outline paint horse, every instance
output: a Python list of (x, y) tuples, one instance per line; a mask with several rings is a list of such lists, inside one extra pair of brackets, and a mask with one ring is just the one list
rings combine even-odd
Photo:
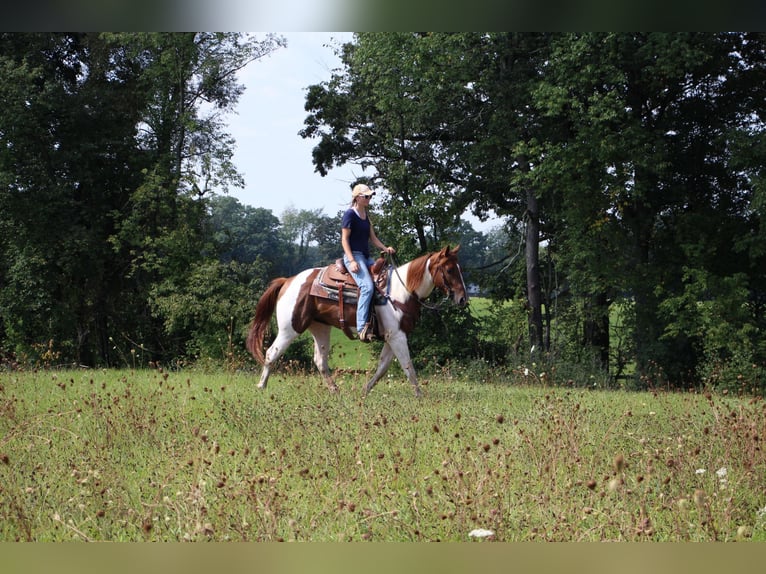
[[(303, 271), (292, 277), (274, 279), (258, 301), (247, 339), (247, 348), (258, 362), (263, 365), (258, 387), (265, 388), (273, 366), (295, 338), (308, 329), (314, 338), (314, 362), (330, 390), (337, 391), (337, 387), (328, 367), (331, 328), (341, 328), (342, 315), (351, 324), (355, 324), (356, 304), (347, 303), (342, 314), (338, 302), (311, 294), (313, 282), (324, 269), (312, 268)], [(376, 371), (364, 388), (365, 396), (387, 371), (394, 357), (398, 360), (414, 390), (416, 396), (422, 395), (409, 353), (408, 336), (414, 328), (425, 300), (435, 288), (439, 289), (457, 305), (464, 306), (468, 303), (468, 296), (457, 256), (459, 250), (458, 246), (453, 249), (446, 247), (439, 251), (424, 255), (391, 270), (386, 297), (373, 303), (377, 324), (377, 335), (385, 341)], [(264, 338), (275, 310), (279, 333), (264, 355)]]

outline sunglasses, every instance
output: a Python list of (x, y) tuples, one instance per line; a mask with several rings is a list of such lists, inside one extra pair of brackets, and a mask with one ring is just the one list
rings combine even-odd
[(365, 194), (359, 196), (367, 199), (369, 199), (368, 200), (375, 195), (375, 192), (370, 193), (372, 194)]

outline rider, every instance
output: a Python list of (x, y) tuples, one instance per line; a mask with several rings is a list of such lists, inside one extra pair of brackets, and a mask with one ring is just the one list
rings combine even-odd
[(360, 290), (357, 307), (357, 331), (360, 341), (367, 342), (372, 340), (371, 324), (369, 316), (374, 289), (373, 281), (369, 268), (374, 262), (369, 253), (369, 241), (381, 250), (391, 254), (395, 252), (393, 247), (385, 246), (376, 235), (368, 214), (369, 202), (374, 193), (366, 184), (356, 184), (352, 191), (352, 202), (350, 208), (346, 210), (342, 217), (341, 234), (341, 241), (344, 253), (343, 258), (346, 267), (354, 278)]

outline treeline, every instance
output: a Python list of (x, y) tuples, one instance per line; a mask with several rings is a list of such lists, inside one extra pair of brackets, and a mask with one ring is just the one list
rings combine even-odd
[(271, 249), (269, 233), (279, 222), (271, 214), (258, 211), (246, 218), (249, 229), (218, 232), (214, 215), (221, 217), (227, 206), (214, 206), (214, 193), (243, 183), (231, 161), (233, 140), (225, 131), (221, 115), (233, 109), (243, 89), (235, 73), (246, 64), (284, 46), (284, 39), (271, 35), (258, 39), (237, 34), (203, 33), (89, 34), (1, 34), (0, 39), (0, 344), (7, 361), (54, 364), (115, 365), (135, 364), (136, 359), (168, 361), (192, 355), (204, 345), (225, 345), (225, 334), (238, 327), (233, 320), (250, 311), (253, 297), (269, 268), (260, 264), (260, 253), (242, 252), (240, 246), (226, 243), (226, 234), (247, 233), (262, 239), (258, 249)]
[[(597, 33), (589, 34), (453, 33), (364, 33), (339, 48), (342, 64), (327, 80), (307, 88), (305, 126), (299, 136), (317, 141), (311, 159), (320, 175), (348, 161), (363, 165), (366, 181), (380, 191), (374, 216), (380, 234), (397, 247), (400, 260), (459, 241), (468, 280), (497, 302), (481, 321), (451, 309), (424, 316), (425, 330), (412, 341), (421, 360), (484, 358), (493, 364), (556, 361), (590, 365), (616, 377), (631, 377), (636, 386), (705, 384), (762, 389), (766, 359), (766, 282), (763, 226), (766, 82), (766, 35), (753, 33)], [(56, 364), (122, 365), (141, 360), (174, 361), (242, 353), (241, 341), (256, 298), (270, 278), (337, 257), (337, 214), (289, 210), (279, 216), (216, 193), (244, 183), (231, 160), (233, 142), (221, 118), (235, 107), (243, 88), (235, 79), (240, 67), (286, 45), (282, 37), (208, 33), (95, 34), (1, 34), (0, 43), (0, 346), (6, 360)], [(478, 233), (462, 220), (467, 213), (504, 224), (491, 234)]]

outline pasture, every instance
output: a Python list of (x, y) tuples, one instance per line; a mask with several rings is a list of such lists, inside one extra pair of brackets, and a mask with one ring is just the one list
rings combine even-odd
[[(10, 371), (0, 374), (0, 541), (474, 541), (699, 541), (766, 540), (766, 457), (763, 450), (766, 410), (761, 399), (688, 393), (636, 393), (525, 385), (522, 381), (478, 382), (448, 373), (421, 379), (425, 397), (416, 400), (403, 374), (397, 372), (381, 382), (365, 400), (360, 397), (366, 377), (352, 371), (338, 375), (339, 394), (329, 394), (319, 375), (276, 371), (265, 391), (256, 390), (257, 373), (147, 370)], [(474, 536), (479, 528), (492, 533), (483, 539)]]

